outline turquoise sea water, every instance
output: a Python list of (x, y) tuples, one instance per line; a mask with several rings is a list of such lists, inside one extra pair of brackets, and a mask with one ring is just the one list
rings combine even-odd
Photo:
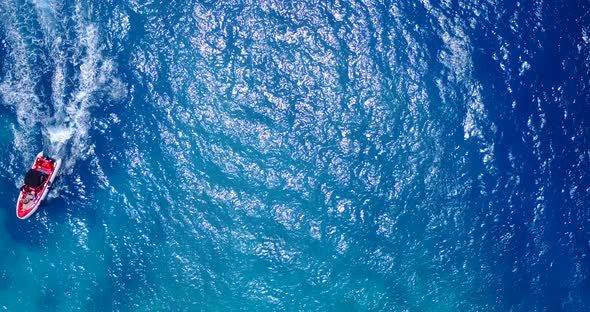
[[(16, 311), (590, 311), (590, 153), (589, 149), (590, 51), (590, 5), (585, 1), (328, 1), (119, 1), (1, 0), (0, 5), (0, 162), (0, 309)], [(63, 159), (64, 168), (44, 206), (28, 221), (17, 220), (14, 207), (23, 176), (39, 149)]]

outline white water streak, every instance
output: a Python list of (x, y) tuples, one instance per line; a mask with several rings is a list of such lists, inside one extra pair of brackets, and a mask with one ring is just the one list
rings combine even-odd
[[(12, 126), (15, 140), (14, 145), (20, 155), (27, 159), (40, 149), (46, 150), (51, 155), (64, 159), (64, 168), (69, 172), (77, 160), (86, 155), (88, 134), (91, 124), (90, 108), (97, 105), (97, 94), (108, 88), (109, 93), (124, 96), (125, 92), (114, 88), (124, 89), (123, 84), (112, 75), (116, 67), (112, 61), (104, 57), (99, 30), (94, 24), (89, 22), (82, 4), (77, 2), (73, 10), (58, 0), (33, 0), (34, 14), (25, 14), (11, 3), (2, 2), (2, 23), (6, 32), (6, 45), (8, 49), (6, 60), (6, 73), (0, 85), (0, 94), (4, 104), (14, 107), (17, 119), (17, 125)], [(42, 74), (52, 74), (50, 103), (45, 103), (48, 99), (43, 97), (38, 88)], [(35, 139), (41, 126), (45, 147), (36, 146)], [(73, 20), (75, 24), (75, 38), (68, 38), (67, 26)], [(49, 66), (40, 68), (31, 65), (31, 60), (40, 60)], [(40, 27), (41, 35), (35, 31), (35, 27)]]

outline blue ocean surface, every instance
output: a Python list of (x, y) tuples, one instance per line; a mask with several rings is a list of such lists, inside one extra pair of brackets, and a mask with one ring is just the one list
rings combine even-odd
[[(517, 311), (590, 311), (590, 3), (586, 0), (527, 1), (469, 0), (268, 0), (170, 1), (0, 0), (0, 310), (13, 311)], [(30, 219), (18, 220), (14, 210), (24, 174), (39, 151), (63, 159), (63, 167), (44, 205)]]

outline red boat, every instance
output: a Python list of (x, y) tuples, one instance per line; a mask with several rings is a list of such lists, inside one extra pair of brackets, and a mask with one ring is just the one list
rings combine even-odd
[(61, 164), (61, 160), (56, 160), (43, 156), (43, 152), (40, 152), (37, 156), (32, 167), (27, 173), (24, 180), (24, 184), (19, 195), (16, 207), (16, 213), (18, 218), (25, 219), (31, 216), (37, 209), (42, 201), (46, 196), (50, 187), (54, 180)]

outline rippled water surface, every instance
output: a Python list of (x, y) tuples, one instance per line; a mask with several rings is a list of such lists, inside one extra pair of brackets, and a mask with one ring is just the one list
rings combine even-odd
[[(498, 1), (494, 0), (310, 1), (134, 1), (6, 0), (0, 1), (0, 251), (0, 308), (10, 311), (582, 311), (590, 310), (590, 4), (586, 1)], [(39, 150), (64, 159), (64, 167), (44, 206), (26, 222), (16, 219), (14, 207), (23, 175)]]

